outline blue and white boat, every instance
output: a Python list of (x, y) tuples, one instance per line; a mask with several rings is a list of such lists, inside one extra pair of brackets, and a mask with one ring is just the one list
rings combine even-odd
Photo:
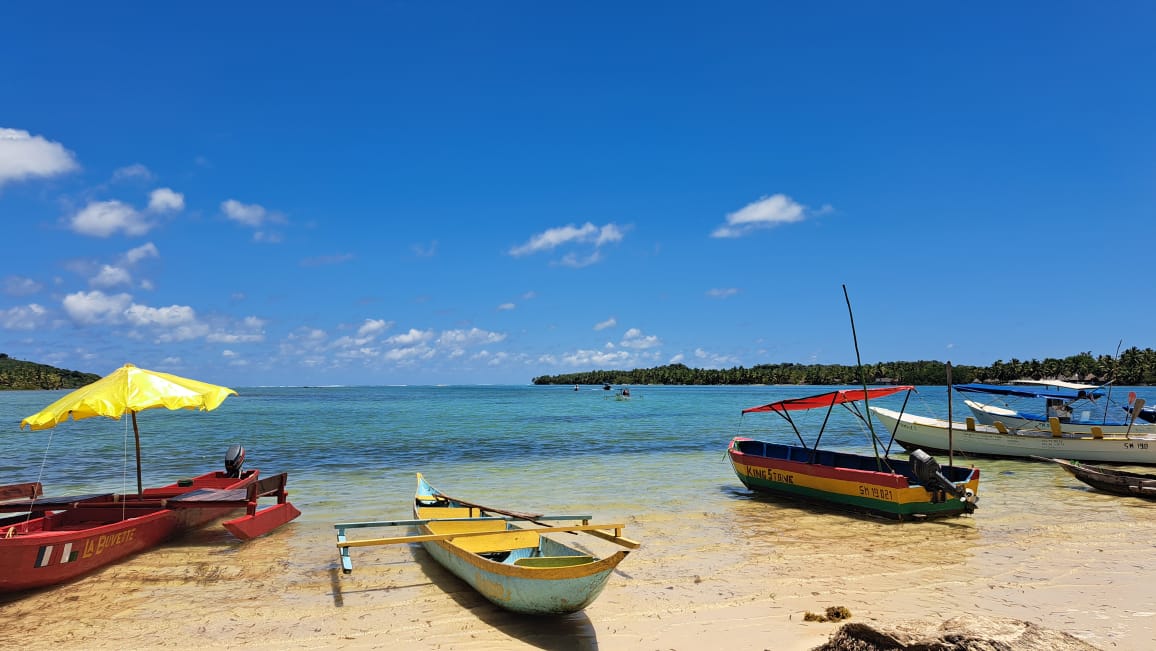
[[(1002, 400), (1005, 404), (999, 405), (968, 399), (964, 400), (979, 424), (994, 425), (997, 421), (1011, 429), (1032, 429), (1054, 433), (1056, 426), (1063, 434), (1090, 434), (1097, 430), (1102, 434), (1143, 434), (1156, 433), (1156, 424), (1142, 417), (1148, 413), (1143, 399), (1130, 399), (1126, 407), (1110, 400), (1110, 390), (1105, 386), (1082, 384), (1056, 380), (1019, 380), (1007, 385), (973, 384), (954, 385), (954, 389), (962, 393), (990, 396)], [(1132, 411), (1141, 415), (1134, 418)]]

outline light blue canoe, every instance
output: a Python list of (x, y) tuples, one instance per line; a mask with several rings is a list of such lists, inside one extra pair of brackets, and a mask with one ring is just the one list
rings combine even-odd
[[(590, 516), (543, 516), (513, 512), (475, 504), (441, 494), (418, 473), (414, 507), (415, 520), (337, 524), (340, 557), (345, 573), (353, 571), (348, 549), (354, 547), (412, 542), (421, 544), (432, 557), (494, 604), (513, 612), (537, 615), (553, 615), (577, 612), (592, 603), (602, 591), (615, 568), (630, 552), (620, 551), (601, 559), (547, 537), (543, 533), (586, 533), (630, 549), (638, 549), (640, 543), (621, 537), (624, 524), (589, 524)], [(347, 529), (364, 527), (417, 525), (420, 535), (353, 541), (346, 540)], [(551, 526), (550, 521), (578, 521), (582, 524)], [(529, 522), (545, 526), (531, 527)]]

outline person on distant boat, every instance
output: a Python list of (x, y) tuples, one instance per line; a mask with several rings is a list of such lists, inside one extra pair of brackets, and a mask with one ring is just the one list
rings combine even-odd
[(1047, 405), (1048, 418), (1053, 417), (1059, 418), (1063, 422), (1069, 421), (1071, 417), (1072, 413), (1071, 407), (1061, 400), (1055, 399), (1049, 399)]
[(630, 397), (630, 392), (629, 388), (624, 388), (622, 391), (622, 395), (626, 397)]

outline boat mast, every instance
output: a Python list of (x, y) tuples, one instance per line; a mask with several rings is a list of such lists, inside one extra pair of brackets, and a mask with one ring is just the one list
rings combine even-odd
[(860, 354), (858, 346), (853, 314), (849, 297), (845, 284), (842, 287), (848, 309), (856, 356), (857, 368), (864, 393), (864, 410), (868, 415), (866, 419), (867, 425), (871, 436), (873, 449), (877, 465), (877, 470), (882, 472), (882, 464), (879, 453), (879, 442), (873, 428), (869, 405), (868, 390), (865, 376), (862, 370)]

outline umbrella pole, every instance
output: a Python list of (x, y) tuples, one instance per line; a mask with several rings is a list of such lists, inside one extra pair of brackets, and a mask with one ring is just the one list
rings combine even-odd
[(143, 495), (143, 486), (141, 468), (141, 455), (139, 433), (137, 421), (136, 412), (132, 410), (131, 414), (134, 433), (136, 452), (136, 460), (138, 491), (138, 495)]

